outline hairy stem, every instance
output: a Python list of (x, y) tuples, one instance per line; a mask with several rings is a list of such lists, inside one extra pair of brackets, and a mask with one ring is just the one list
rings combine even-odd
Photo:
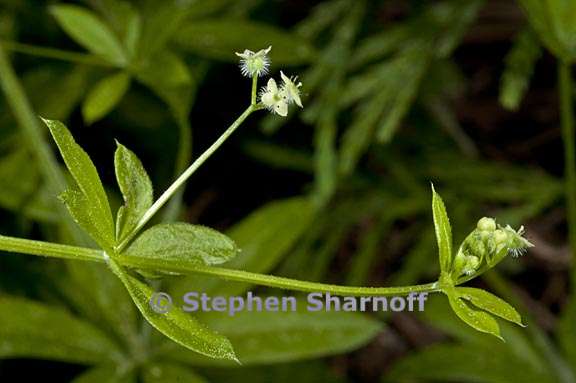
[(135, 228), (117, 248), (117, 252), (121, 252), (130, 242), (135, 236), (149, 221), (168, 201), (198, 168), (214, 153), (243, 122), (252, 112), (258, 109), (258, 105), (250, 105), (214, 143), (191, 164), (169, 187), (154, 203), (145, 213)]
[[(179, 262), (162, 259), (155, 259), (124, 255), (116, 255), (115, 259), (121, 264), (128, 267), (160, 271), (193, 274), (209, 275), (228, 280), (284, 289), (308, 292), (328, 292), (336, 295), (359, 296), (371, 296), (402, 295), (420, 292), (434, 292), (439, 291), (438, 283), (396, 287), (361, 287), (347, 286), (310, 282), (274, 276), (218, 267), (191, 265), (183, 265)], [(0, 236), (0, 250), (4, 251), (59, 258), (98, 262), (106, 262), (106, 256), (103, 251), (92, 249), (17, 238), (5, 236)]]
[[(565, 62), (559, 62), (558, 67), (558, 74), (560, 105), (562, 135), (564, 146), (565, 172), (565, 189), (567, 204), (567, 214), (569, 241), (571, 249), (572, 257), (576, 257), (576, 163), (574, 123), (573, 100), (573, 83), (569, 64)], [(573, 262), (572, 270), (573, 280), (576, 279), (576, 262)]]

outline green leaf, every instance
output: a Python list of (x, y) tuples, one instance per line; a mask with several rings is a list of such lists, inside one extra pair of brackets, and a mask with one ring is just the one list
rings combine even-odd
[(487, 352), (490, 356), (499, 355), (504, 360), (519, 360), (527, 366), (545, 375), (549, 375), (550, 366), (544, 351), (534, 339), (545, 335), (530, 333), (536, 329), (528, 331), (513, 324), (505, 321), (501, 323), (501, 333), (506, 342), (502, 342), (498, 339), (476, 331), (460, 320), (452, 311), (447, 300), (438, 295), (432, 295), (426, 304), (426, 310), (421, 313), (424, 320), (450, 337), (452, 343), (464, 344), (469, 347)]
[(85, 209), (83, 215), (87, 216), (93, 227), (93, 231), (88, 233), (101, 239), (102, 243), (110, 247), (114, 244), (114, 224), (107, 196), (95, 167), (87, 153), (77, 144), (69, 131), (61, 122), (52, 120), (44, 120), (50, 131), (58, 147), (66, 165), (75, 180), (78, 187), (81, 193), (70, 192), (71, 198), (75, 200), (74, 204)]
[(135, 383), (136, 381), (133, 373), (124, 373), (124, 374), (119, 371), (118, 367), (112, 365), (108, 366), (95, 367), (90, 369), (84, 373), (75, 378), (71, 383), (104, 383), (102, 382), (111, 383)]
[(221, 20), (201, 21), (187, 24), (177, 34), (174, 39), (182, 48), (204, 57), (236, 62), (238, 58), (234, 54), (234, 52), (242, 52), (246, 49), (256, 51), (272, 45), (273, 49), (270, 55), (273, 63), (285, 65), (300, 65), (312, 61), (314, 51), (309, 42), (296, 35), (281, 30), (270, 25), (234, 19), (219, 19)]
[(143, 9), (143, 22), (140, 43), (138, 48), (139, 56), (146, 59), (153, 56), (165, 48), (171, 38), (182, 29), (182, 24), (186, 21), (188, 14), (188, 9), (193, 3), (176, 0), (166, 0), (161, 2), (151, 1), (145, 2)]
[(117, 361), (122, 357), (121, 352), (115, 343), (98, 329), (86, 322), (81, 321), (62, 309), (49, 306), (20, 298), (4, 296), (0, 298), (0, 327), (0, 358), (33, 358), (65, 361), (73, 363), (83, 363), (92, 364)]
[(381, 142), (388, 142), (391, 140), (405, 115), (409, 112), (410, 108), (417, 96), (421, 81), (425, 75), (428, 68), (427, 64), (430, 59), (430, 54), (428, 54), (424, 47), (420, 46), (412, 50), (407, 50), (404, 56), (408, 59), (409, 64), (406, 65), (401, 72), (402, 80), (396, 79), (396, 88), (397, 92), (396, 96), (388, 100), (386, 112), (382, 115), (377, 128), (377, 139)]
[(72, 304), (77, 312), (111, 334), (115, 334), (118, 339), (122, 339), (124, 344), (138, 347), (140, 343), (140, 322), (138, 314), (130, 296), (121, 282), (110, 271), (105, 265), (87, 262), (66, 262), (66, 275), (56, 278), (59, 289)]
[(95, 242), (103, 248), (110, 249), (113, 245), (113, 238), (107, 238), (106, 232), (108, 228), (101, 227), (91, 214), (92, 205), (83, 193), (75, 188), (70, 188), (63, 192), (58, 198), (64, 203), (75, 222), (85, 231), (86, 231)]
[(121, 44), (111, 30), (92, 12), (85, 8), (73, 5), (55, 5), (49, 8), (59, 24), (66, 33), (78, 43), (93, 53), (102, 56), (112, 63), (118, 65), (122, 65), (126, 63), (125, 53)]
[(486, 312), (473, 309), (461, 299), (458, 297), (457, 292), (453, 290), (445, 291), (445, 292), (448, 297), (450, 305), (458, 317), (467, 324), (478, 331), (491, 334), (501, 339), (499, 326), (495, 319)]
[(177, 260), (182, 263), (194, 265), (215, 265), (223, 263), (235, 257), (239, 250), (235, 243), (225, 235), (211, 228), (183, 223), (174, 223), (170, 224), (161, 224), (154, 226), (143, 233), (132, 243), (126, 251), (126, 255), (135, 256), (141, 258)]
[(226, 265), (226, 267), (247, 270), (254, 272), (265, 273), (271, 270), (289, 250), (293, 248), (299, 239), (309, 227), (316, 213), (311, 200), (306, 197), (295, 197), (287, 199), (280, 200), (269, 203), (261, 207), (227, 231), (227, 235), (235, 241), (242, 250), (239, 256)]
[(531, 29), (525, 28), (519, 33), (513, 46), (506, 58), (506, 68), (501, 78), (500, 93), (500, 103), (507, 109), (512, 110), (516, 110), (528, 88), (534, 69), (536, 62), (540, 57), (542, 53), (541, 47), (537, 37)]
[(90, 68), (78, 65), (71, 68), (66, 66), (62, 68), (46, 65), (30, 72), (26, 74), (23, 79), (31, 101), (37, 114), (50, 119), (62, 120), (66, 120), (85, 95)]
[(129, 88), (130, 82), (130, 76), (124, 72), (119, 73), (106, 77), (99, 82), (91, 89), (83, 103), (82, 108), (83, 117), (87, 124), (91, 124), (103, 118), (113, 110), (121, 100)]
[[(342, 353), (355, 349), (367, 343), (381, 330), (381, 323), (362, 314), (348, 312), (326, 311), (311, 312), (307, 310), (307, 301), (298, 299), (296, 311), (279, 312), (243, 310), (232, 316), (222, 312), (203, 312), (200, 318), (228, 337), (234, 346), (237, 354), (243, 365), (281, 363)], [(219, 365), (223, 362), (200, 357), (181, 350), (176, 350), (169, 354), (172, 358), (185, 362), (202, 365)]]
[(433, 184), (432, 186), (432, 191), (433, 195), (432, 202), (433, 217), (435, 230), (439, 252), (439, 259), (442, 272), (448, 272), (450, 268), (452, 259), (452, 240), (451, 227), (444, 203), (440, 195), (436, 193)]
[(498, 297), (484, 290), (475, 288), (463, 287), (456, 287), (456, 291), (459, 297), (469, 300), (475, 306), (492, 314), (524, 327), (521, 317), (514, 307), (513, 307), (505, 301)]
[(394, 365), (382, 381), (392, 383), (409, 381), (420, 382), (467, 382), (490, 383), (541, 382), (551, 383), (555, 381), (551, 376), (549, 372), (537, 370), (524, 360), (517, 358), (511, 358), (508, 354), (504, 355), (496, 354), (487, 349), (483, 349), (467, 345), (440, 344), (427, 347), (421, 351), (402, 358)]
[(116, 233), (117, 242), (119, 242), (136, 227), (138, 222), (153, 203), (153, 191), (152, 184), (147, 173), (138, 157), (131, 151), (117, 141), (117, 148), (115, 154), (115, 170), (116, 178), (124, 199), (124, 204), (119, 210), (117, 214)]
[(193, 351), (212, 358), (233, 360), (237, 361), (234, 351), (231, 344), (227, 338), (211, 330), (197, 320), (192, 316), (176, 308), (165, 314), (159, 313), (151, 308), (150, 302), (155, 292), (149, 286), (130, 275), (111, 258), (108, 263), (112, 270), (120, 279), (130, 294), (133, 300), (142, 314), (151, 325), (168, 337), (177, 343)]
[(114, 1), (108, 14), (108, 19), (116, 30), (126, 50), (128, 56), (131, 60), (136, 57), (138, 52), (138, 45), (140, 41), (142, 30), (142, 18), (140, 12), (135, 6), (128, 2), (118, 2)]
[(160, 363), (155, 363), (145, 367), (143, 378), (143, 382), (148, 383), (182, 382), (187, 383), (206, 383), (206, 380), (192, 371), (188, 368), (174, 363), (169, 363), (164, 362)]
[(180, 56), (171, 51), (165, 50), (156, 54), (140, 67), (136, 73), (136, 78), (142, 83), (149, 88), (169, 106), (176, 119), (186, 121), (188, 116), (201, 75), (205, 70), (204, 65), (195, 65), (194, 70), (195, 77), (192, 75), (190, 70)]
[(189, 85), (192, 81), (192, 76), (188, 67), (181, 57), (177, 54), (169, 50), (164, 50), (155, 55), (141, 66), (138, 69), (137, 76), (146, 84), (161, 84), (162, 87), (169, 88), (177, 87), (185, 85)]
[[(266, 273), (276, 266), (280, 261), (294, 246), (309, 227), (315, 215), (311, 201), (303, 196), (270, 202), (259, 208), (227, 231), (227, 235), (234, 240), (241, 252), (234, 259), (227, 263), (224, 267), (259, 273)], [(237, 295), (247, 290), (250, 285), (245, 283), (238, 283), (196, 275), (192, 277), (186, 277), (173, 282), (175, 291), (179, 294), (197, 289), (208, 292), (214, 295)]]
[(39, 170), (33, 156), (29, 152), (26, 148), (19, 146), (6, 155), (0, 158), (0, 178), (2, 181), (2, 186), (0, 189), (0, 206), (13, 211), (30, 218), (41, 221), (48, 221), (53, 222), (57, 220), (57, 215), (55, 214), (51, 204), (45, 202), (42, 198), (46, 191), (46, 188), (39, 187), (41, 184)]

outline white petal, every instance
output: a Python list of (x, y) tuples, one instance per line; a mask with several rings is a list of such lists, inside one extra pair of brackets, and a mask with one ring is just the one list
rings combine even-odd
[(276, 83), (274, 79), (272, 78), (271, 77), (268, 81), (267, 86), (267, 91), (275, 94), (278, 92), (278, 88)]
[(266, 92), (261, 94), (261, 102), (266, 106), (271, 107), (275, 102), (274, 98), (274, 94), (270, 92)]
[(281, 116), (286, 117), (288, 113), (288, 105), (287, 103), (283, 101), (278, 101), (274, 106), (274, 112)]

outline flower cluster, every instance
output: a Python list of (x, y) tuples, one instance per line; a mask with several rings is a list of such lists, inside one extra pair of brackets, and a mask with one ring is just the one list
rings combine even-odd
[(293, 103), (301, 107), (302, 107), (300, 96), (300, 91), (301, 83), (297, 82), (297, 78), (289, 78), (281, 71), (281, 76), (283, 83), (279, 88), (276, 83), (276, 82), (272, 77), (268, 81), (267, 86), (262, 88), (259, 95), (261, 103), (271, 112), (284, 117), (287, 116), (288, 106)]
[(533, 246), (530, 242), (523, 237), (524, 232), (524, 228), (520, 227), (517, 231), (508, 225), (505, 227), (498, 225), (493, 218), (484, 217), (479, 220), (476, 228), (464, 241), (460, 247), (454, 261), (452, 269), (453, 275), (457, 277), (463, 274), (468, 275), (473, 275), (484, 261), (491, 268), (508, 255), (516, 257), (525, 253), (528, 248)]
[[(288, 106), (293, 103), (303, 108), (300, 96), (300, 88), (303, 84), (298, 81), (297, 77), (288, 77), (281, 70), (280, 73), (282, 82), (280, 87), (273, 78), (269, 79), (266, 86), (261, 89), (259, 93), (259, 100), (264, 107), (271, 112), (284, 117), (288, 114)], [(249, 77), (259, 77), (268, 73), (268, 69), (271, 61), (268, 57), (271, 47), (255, 52), (246, 49), (243, 53), (236, 53), (237, 56), (241, 57), (240, 64), (242, 74)]]

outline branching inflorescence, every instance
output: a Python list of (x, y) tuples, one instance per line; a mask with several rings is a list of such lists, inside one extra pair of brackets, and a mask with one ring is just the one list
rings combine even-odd
[(294, 104), (302, 108), (300, 93), (301, 83), (281, 72), (280, 87), (272, 77), (257, 95), (258, 78), (269, 73), (269, 48), (255, 52), (247, 50), (240, 54), (242, 75), (252, 78), (252, 95), (250, 105), (212, 145), (190, 165), (158, 199), (153, 200), (152, 184), (141, 162), (133, 152), (118, 143), (115, 156), (115, 174), (125, 202), (114, 217), (97, 171), (88, 155), (74, 140), (67, 128), (61, 122), (45, 120), (74, 181), (60, 197), (76, 222), (99, 246), (99, 250), (10, 237), (0, 236), (0, 250), (83, 261), (105, 262), (116, 276), (121, 280), (144, 317), (157, 329), (176, 342), (192, 350), (210, 357), (237, 360), (234, 351), (228, 339), (204, 326), (192, 316), (178, 311), (162, 314), (155, 312), (147, 304), (154, 291), (141, 276), (154, 277), (176, 274), (198, 274), (215, 276), (225, 279), (299, 291), (318, 292), (355, 296), (378, 296), (408, 294), (415, 292), (442, 292), (446, 294), (453, 310), (462, 320), (477, 330), (499, 336), (499, 328), (494, 315), (521, 325), (521, 318), (514, 308), (499, 298), (481, 289), (458, 286), (480, 275), (500, 262), (508, 255), (516, 256), (522, 254), (532, 245), (522, 237), (523, 229), (516, 231), (508, 226), (502, 227), (491, 218), (481, 219), (453, 256), (451, 228), (443, 201), (433, 188), (432, 208), (439, 250), (440, 274), (438, 281), (429, 284), (394, 287), (357, 287), (323, 284), (217, 267), (235, 257), (239, 250), (230, 238), (212, 229), (185, 223), (161, 224), (153, 226), (141, 233), (151, 219), (189, 178), (254, 111), (265, 109), (281, 116), (287, 116), (289, 105)]

